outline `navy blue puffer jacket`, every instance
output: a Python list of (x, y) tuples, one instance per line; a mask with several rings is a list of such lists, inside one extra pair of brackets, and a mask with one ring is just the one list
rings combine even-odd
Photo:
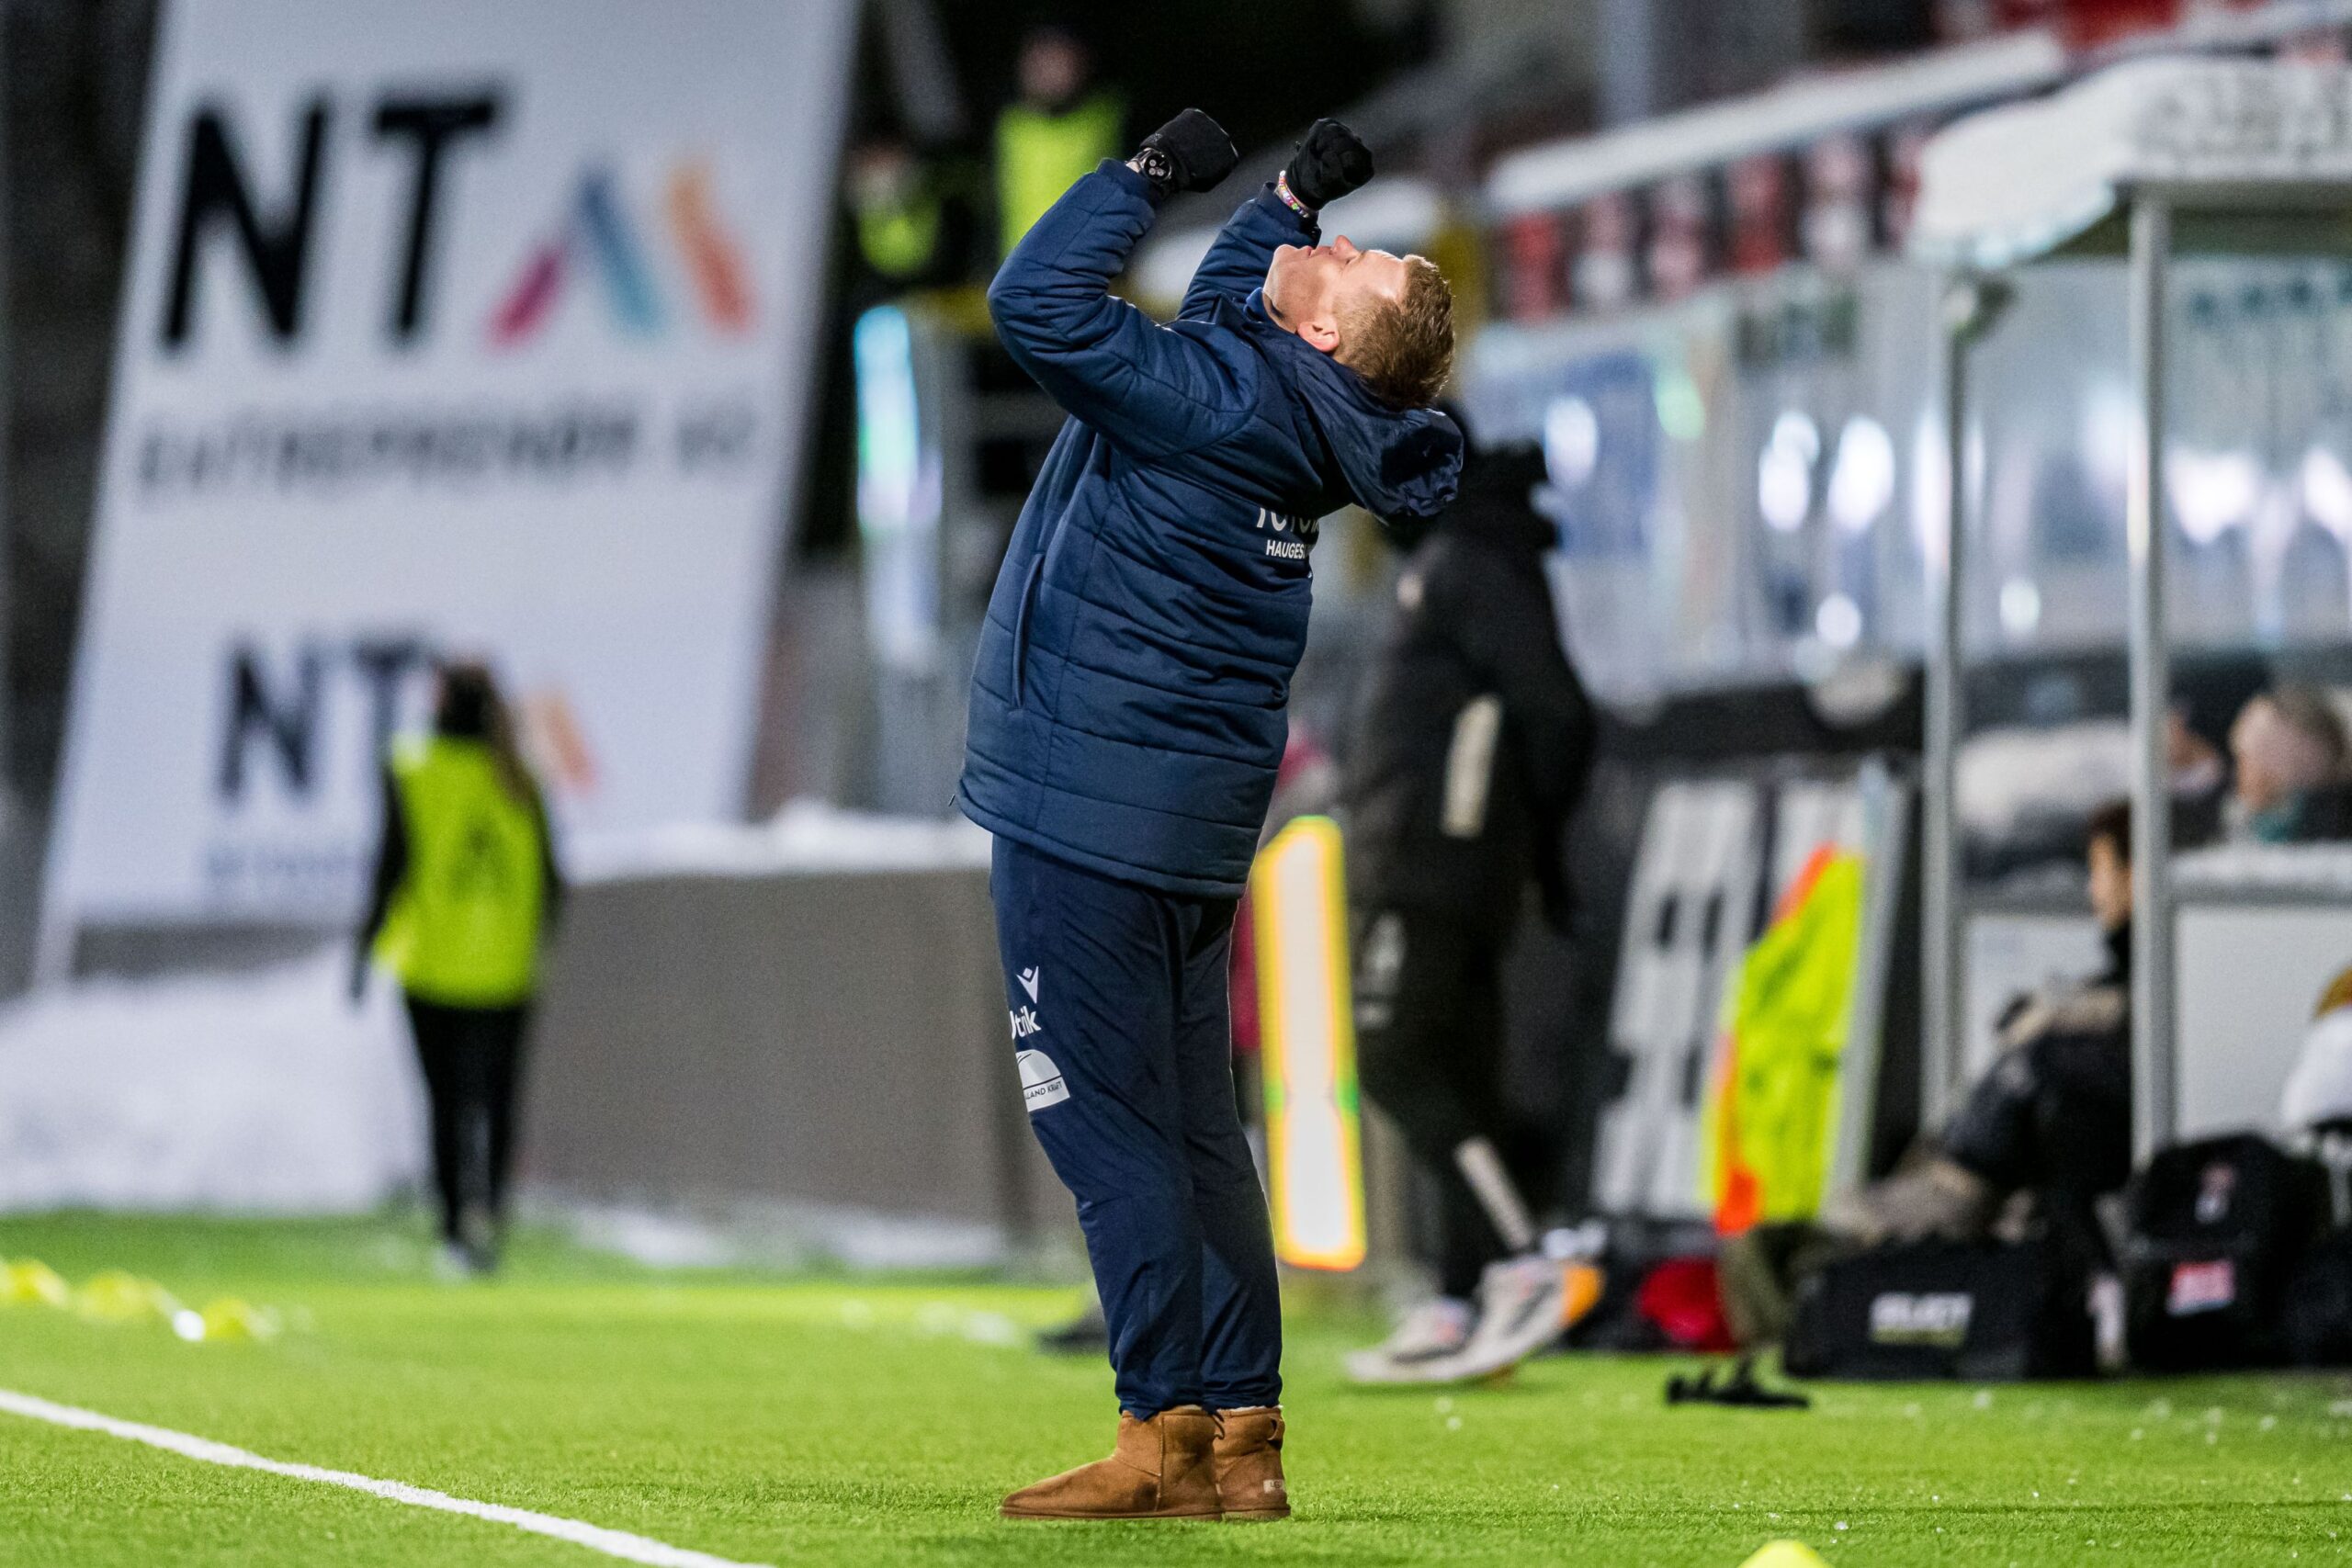
[(978, 825), (1079, 866), (1175, 894), (1232, 897), (1243, 890), (1285, 744), (1288, 685), (1306, 645), (1317, 519), (1352, 502), (1383, 517), (1428, 517), (1452, 499), (1461, 459), (1460, 434), (1438, 413), (1384, 407), (1357, 375), (1268, 320), (1256, 291), (1277, 246), (1315, 241), (1316, 229), (1267, 190), (1241, 208), (1200, 265), (1175, 323), (1164, 327), (1107, 291), (1154, 217), (1145, 180), (1111, 161), (1073, 186), (1016, 247), (989, 288), (990, 311), (1007, 350), (1069, 414), (1011, 539), (981, 635), (958, 805)]

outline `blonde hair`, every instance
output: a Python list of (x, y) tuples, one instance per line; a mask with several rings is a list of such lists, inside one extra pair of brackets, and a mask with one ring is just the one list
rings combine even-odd
[(1450, 377), (1455, 344), (1452, 290), (1440, 269), (1424, 256), (1403, 257), (1408, 277), (1400, 299), (1357, 306), (1341, 323), (1343, 344), (1338, 357), (1363, 378), (1381, 400), (1400, 410), (1432, 405)]

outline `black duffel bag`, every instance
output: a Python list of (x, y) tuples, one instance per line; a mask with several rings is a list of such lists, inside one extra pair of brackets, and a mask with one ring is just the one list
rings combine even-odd
[(2241, 1133), (2173, 1146), (2156, 1154), (2128, 1188), (2122, 1266), (2128, 1348), (2133, 1364), (2150, 1371), (2190, 1371), (2279, 1364), (2287, 1359), (2283, 1320), (2287, 1284), (2310, 1248), (2324, 1213), (2324, 1178), (2315, 1163), (2287, 1155), (2260, 1135)]
[(2309, 1250), (2289, 1280), (2281, 1319), (2286, 1358), (2299, 1367), (2352, 1368), (2352, 1231), (2335, 1230)]
[(1800, 1282), (1783, 1354), (1785, 1370), (1792, 1376), (1862, 1380), (1962, 1379), (1983, 1382), (2092, 1376), (2096, 1371), (2095, 1336), (2086, 1276), (2074, 1251), (2049, 1238), (2013, 1243), (1928, 1241), (1879, 1247), (1832, 1260)]
[(2282, 1315), (2285, 1351), (2290, 1361), (2300, 1367), (2352, 1368), (2352, 1123), (2336, 1121), (2315, 1126), (2315, 1156), (2328, 1187), (2329, 1231), (2307, 1251), (2288, 1281)]

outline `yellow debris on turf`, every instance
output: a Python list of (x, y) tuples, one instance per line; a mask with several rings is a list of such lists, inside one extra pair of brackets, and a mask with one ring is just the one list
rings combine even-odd
[(108, 1269), (93, 1277), (74, 1294), (73, 1304), (80, 1315), (101, 1322), (122, 1323), (148, 1320), (170, 1323), (181, 1310), (180, 1304), (160, 1284), (121, 1269)]
[(235, 1297), (219, 1297), (199, 1311), (184, 1305), (158, 1281), (119, 1269), (104, 1270), (77, 1289), (40, 1261), (28, 1258), (10, 1263), (0, 1259), (0, 1304), (34, 1304), (70, 1309), (87, 1321), (115, 1325), (149, 1322), (164, 1325), (184, 1342), (262, 1341), (275, 1337), (282, 1327), (277, 1313)]
[(1827, 1568), (1824, 1559), (1804, 1543), (1793, 1540), (1770, 1542), (1745, 1562), (1740, 1568)]
[(0, 1303), (46, 1305), (62, 1307), (70, 1304), (72, 1293), (66, 1280), (38, 1259), (21, 1259), (0, 1269)]
[[(205, 1340), (265, 1340), (277, 1335), (279, 1325), (275, 1314), (237, 1298), (221, 1298), (207, 1305), (200, 1315), (201, 1338)], [(193, 1337), (184, 1333), (182, 1337)]]

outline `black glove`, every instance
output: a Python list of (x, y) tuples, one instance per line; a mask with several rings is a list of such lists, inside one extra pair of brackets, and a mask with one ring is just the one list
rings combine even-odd
[(1147, 138), (1130, 164), (1150, 183), (1155, 202), (1177, 191), (1205, 192), (1222, 182), (1238, 163), (1238, 152), (1226, 130), (1202, 110), (1188, 108)]
[(1317, 119), (1296, 147), (1283, 175), (1290, 193), (1309, 208), (1318, 209), (1330, 201), (1356, 190), (1373, 179), (1374, 170), (1371, 152), (1351, 129), (1337, 119), (1328, 118)]

